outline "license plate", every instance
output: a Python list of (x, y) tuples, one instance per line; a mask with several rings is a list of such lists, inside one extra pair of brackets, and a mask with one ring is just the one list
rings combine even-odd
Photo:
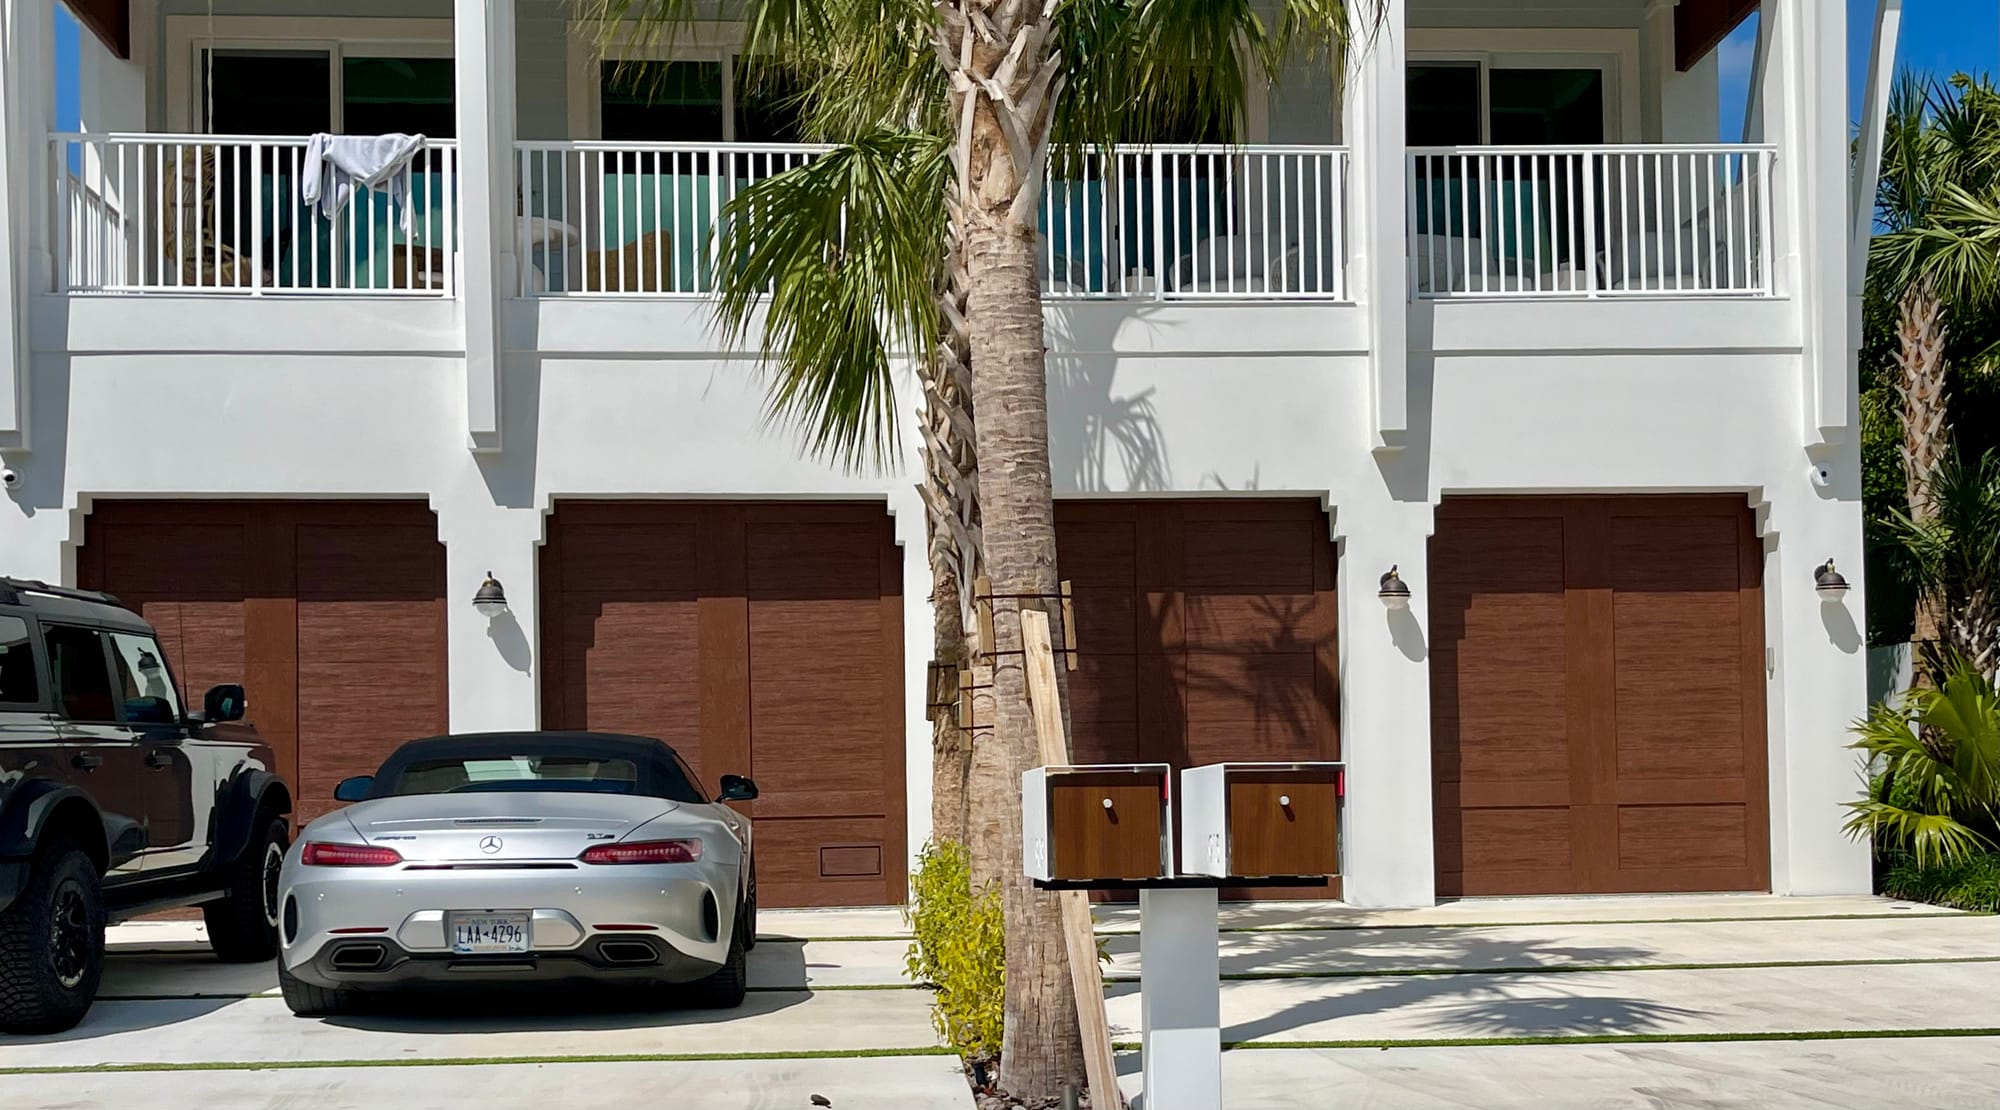
[(447, 931), (454, 954), (473, 955), (477, 954), (522, 953), (529, 951), (529, 913), (453, 913), (447, 915)]

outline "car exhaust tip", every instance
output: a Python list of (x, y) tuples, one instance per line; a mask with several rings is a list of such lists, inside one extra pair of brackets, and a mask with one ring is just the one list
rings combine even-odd
[(655, 963), (659, 960), (657, 952), (648, 944), (630, 941), (613, 941), (601, 943), (598, 948), (599, 955), (607, 963), (630, 966)]
[(335, 950), (329, 957), (330, 964), (334, 969), (352, 971), (377, 969), (384, 963), (387, 954), (384, 946), (379, 944), (350, 944)]

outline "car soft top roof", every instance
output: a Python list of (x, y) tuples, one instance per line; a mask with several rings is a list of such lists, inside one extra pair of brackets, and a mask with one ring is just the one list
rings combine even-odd
[(637, 792), (643, 795), (671, 796), (660, 791), (687, 780), (675, 762), (674, 749), (661, 739), (631, 735), (580, 731), (511, 731), (438, 736), (406, 742), (387, 758), (375, 776), (379, 788), (395, 782), (406, 769), (415, 764), (454, 759), (499, 759), (511, 756), (528, 756), (631, 761), (637, 769)]

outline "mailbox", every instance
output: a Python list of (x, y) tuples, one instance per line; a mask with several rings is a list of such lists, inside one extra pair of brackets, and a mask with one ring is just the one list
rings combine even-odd
[(1169, 789), (1171, 768), (1163, 764), (1054, 766), (1031, 769), (1022, 776), (1024, 865), (1029, 877), (1041, 880), (1091, 881), (1155, 879), (1172, 875)]
[(1343, 765), (1331, 762), (1223, 763), (1185, 769), (1181, 776), (1181, 866), (1184, 874), (1217, 877), (1301, 877), (1339, 874), (1340, 807), (1344, 790)]

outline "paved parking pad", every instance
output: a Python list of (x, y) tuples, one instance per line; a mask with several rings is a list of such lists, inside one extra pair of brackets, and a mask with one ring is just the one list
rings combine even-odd
[(682, 1107), (703, 1110), (812, 1110), (811, 1094), (824, 1095), (836, 1110), (970, 1110), (968, 1089), (956, 1057), (926, 1056), (853, 1059), (569, 1063), (418, 1067), (331, 1067), (293, 1070), (112, 1073), (0, 1077), (0, 1107), (61, 1107), (65, 1110), (238, 1110), (262, 1107), (309, 1107), (313, 1110), (381, 1110), (386, 1107), (600, 1110), (631, 1110), (635, 1107)]

